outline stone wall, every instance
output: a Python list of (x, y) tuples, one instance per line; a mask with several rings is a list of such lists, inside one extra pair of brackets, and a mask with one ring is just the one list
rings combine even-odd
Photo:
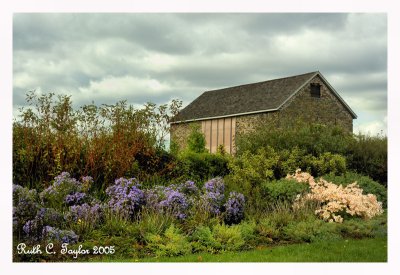
[(319, 123), (329, 125), (338, 125), (351, 132), (353, 131), (353, 118), (346, 108), (322, 81), (318, 75), (309, 83), (314, 83), (320, 85), (321, 98), (311, 97), (310, 85), (308, 84), (304, 87), (292, 98), (285, 103), (279, 111), (241, 116), (236, 118), (236, 134), (240, 134), (254, 130), (256, 125), (265, 124), (275, 125), (277, 127), (288, 127), (301, 121), (302, 122)]
[(201, 130), (201, 122), (197, 121), (193, 122), (175, 124), (171, 124), (170, 129), (170, 138), (171, 142), (175, 142), (179, 147), (181, 149), (182, 149), (186, 148), (187, 144), (187, 139), (190, 134), (192, 130), (192, 127), (200, 127)]
[(238, 135), (252, 131), (259, 125), (261, 124), (278, 125), (280, 124), (279, 116), (279, 112), (275, 111), (275, 112), (262, 113), (258, 114), (246, 115), (236, 117), (236, 134)]
[(300, 90), (295, 96), (285, 103), (280, 112), (280, 119), (287, 123), (292, 121), (301, 120), (305, 122), (314, 122), (329, 125), (338, 125), (351, 132), (353, 131), (353, 118), (347, 109), (339, 100), (335, 95), (325, 84), (319, 76), (317, 76), (309, 82), (321, 85), (321, 98), (311, 97), (310, 92), (310, 85), (307, 85)]

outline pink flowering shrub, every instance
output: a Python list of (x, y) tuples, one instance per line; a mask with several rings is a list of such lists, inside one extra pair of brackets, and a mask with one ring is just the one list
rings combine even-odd
[(320, 205), (314, 213), (326, 221), (341, 223), (343, 219), (342, 215), (346, 213), (352, 216), (357, 216), (368, 219), (383, 213), (382, 203), (377, 201), (376, 196), (372, 194), (362, 195), (363, 190), (355, 182), (344, 187), (325, 180), (321, 178), (317, 181), (308, 173), (303, 172), (299, 169), (297, 169), (294, 175), (287, 175), (286, 179), (292, 179), (302, 183), (308, 183), (310, 187), (310, 192), (302, 196), (299, 195), (296, 200), (294, 206), (299, 208), (305, 201), (317, 201)]

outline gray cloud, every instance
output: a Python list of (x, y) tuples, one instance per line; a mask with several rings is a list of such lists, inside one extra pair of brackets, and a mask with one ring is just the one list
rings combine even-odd
[(206, 90), (265, 80), (319, 70), (354, 109), (361, 113), (374, 113), (376, 116), (360, 116), (357, 123), (370, 130), (369, 122), (383, 121), (387, 108), (387, 19), (385, 14), (336, 14), (320, 13), (268, 14), (207, 14), (188, 13), (184, 14), (15, 14), (13, 25), (13, 57), (14, 87), (13, 98), (15, 107), (24, 105), (24, 95), (28, 90), (37, 89), (43, 92), (57, 92), (71, 95), (76, 106), (91, 102), (112, 104), (123, 98), (136, 105), (151, 101), (159, 104), (167, 102), (173, 98), (181, 98), (186, 105)]

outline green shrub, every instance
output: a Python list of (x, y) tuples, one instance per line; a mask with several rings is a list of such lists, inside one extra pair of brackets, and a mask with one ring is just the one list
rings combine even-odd
[(197, 228), (201, 226), (212, 227), (222, 221), (222, 216), (216, 216), (205, 207), (204, 206), (204, 202), (199, 199), (196, 200), (192, 201), (193, 205), (189, 208), (187, 220), (186, 218), (183, 222), (182, 225), (183, 230), (189, 234), (190, 234), (197, 230)]
[(267, 243), (278, 242), (286, 240), (289, 240), (285, 234), (284, 231), (288, 226), (291, 227), (291, 225), (300, 222), (312, 220), (316, 220), (315, 211), (315, 206), (311, 204), (306, 206), (302, 208), (292, 208), (292, 203), (288, 202), (279, 201), (275, 203), (270, 203), (268, 208), (264, 210), (263, 214), (258, 216), (258, 222), (256, 226), (256, 231), (259, 237), (259, 241), (262, 243)]
[(257, 240), (256, 231), (256, 222), (253, 220), (249, 221), (245, 221), (235, 226), (237, 226), (240, 228), (241, 234), (245, 242), (246, 242), (245, 247), (247, 247), (249, 248), (255, 245)]
[(191, 245), (185, 236), (181, 234), (180, 230), (173, 225), (175, 224), (171, 224), (168, 228), (163, 235), (157, 234), (148, 233), (146, 236), (147, 245), (148, 249), (154, 253), (158, 256), (174, 256), (183, 255), (191, 253), (192, 249)]
[(220, 224), (213, 227), (213, 236), (217, 243), (219, 243), (223, 251), (237, 251), (241, 249), (245, 244), (245, 241), (242, 235), (241, 229), (239, 225), (234, 225), (230, 226), (222, 224)]
[(369, 237), (373, 238), (376, 237), (383, 237), (387, 236), (387, 215), (382, 215), (373, 218), (369, 220), (360, 219), (356, 219), (358, 218), (346, 220), (341, 224), (337, 224), (338, 232), (345, 238), (352, 238), (359, 239)]
[(257, 224), (256, 231), (260, 238), (261, 243), (271, 243), (276, 240), (280, 238), (280, 230), (274, 220), (267, 217), (260, 219), (259, 223)]
[(308, 185), (296, 182), (292, 180), (280, 179), (282, 180), (277, 180), (269, 182), (263, 182), (261, 188), (262, 186), (262, 196), (266, 203), (286, 202), (291, 203), (295, 199), (298, 194), (301, 194), (308, 190)]
[(193, 245), (194, 252), (203, 251), (211, 253), (215, 253), (221, 250), (221, 244), (215, 240), (215, 239), (212, 232), (208, 226), (199, 226), (194, 232), (191, 238), (192, 240), (192, 247)]
[(377, 181), (385, 186), (387, 185), (387, 154), (388, 148), (387, 141), (387, 137), (379, 135), (375, 136), (371, 136), (359, 134), (353, 137), (354, 138), (350, 144), (346, 153), (349, 168), (357, 172), (368, 176)]
[(310, 171), (311, 174), (316, 177), (324, 174), (331, 173), (335, 175), (339, 175), (343, 174), (346, 170), (346, 161), (345, 157), (337, 154), (333, 154), (329, 152), (326, 152), (317, 157), (309, 155), (304, 158), (303, 163), (299, 166), (305, 171)]
[(208, 177), (209, 178), (219, 177), (218, 176), (222, 177), (230, 173), (228, 166), (229, 159), (229, 155), (217, 154), (210, 154), (206, 153), (205, 156), (206, 162), (209, 168)]
[(184, 151), (179, 155), (178, 159), (178, 163), (176, 167), (175, 166), (176, 173), (187, 179), (198, 181), (202, 181), (219, 176), (223, 177), (229, 173), (228, 164), (228, 157), (220, 154), (211, 154), (207, 152), (199, 153), (188, 151)]
[(346, 162), (344, 157), (336, 154), (325, 153), (318, 157), (310, 155), (303, 155), (303, 152), (297, 148), (290, 150), (277, 151), (268, 146), (258, 149), (255, 154), (248, 151), (243, 152), (240, 156), (230, 159), (229, 166), (231, 174), (226, 177), (227, 187), (228, 191), (234, 190), (243, 193), (247, 200), (247, 208), (250, 213), (264, 208), (269, 203), (279, 201), (291, 201), (298, 194), (305, 191), (307, 186), (283, 180), (279, 181), (288, 174), (292, 174), (298, 167), (305, 171), (311, 171), (314, 176), (330, 173), (340, 174), (344, 172), (346, 168)]
[(306, 242), (325, 241), (329, 241), (333, 240), (340, 239), (340, 234), (336, 230), (336, 224), (332, 223), (327, 223), (318, 219), (314, 218), (298, 222), (292, 222), (287, 225), (283, 230), (284, 237), (289, 241), (298, 242)]
[[(255, 186), (260, 186), (262, 182), (270, 181), (276, 179), (280, 179), (284, 177), (288, 174), (292, 174), (298, 167), (305, 171), (310, 171), (313, 176), (319, 176), (327, 173), (340, 174), (344, 173), (346, 169), (346, 161), (344, 157), (340, 155), (327, 152), (318, 156), (306, 155), (296, 147), (290, 150), (277, 151), (270, 146), (259, 148), (254, 154), (250, 151), (245, 151), (239, 156), (230, 160), (229, 165), (231, 172), (230, 181), (237, 186), (241, 185), (243, 189), (248, 189), (250, 192)], [(252, 194), (242, 189), (247, 196)]]
[(294, 148), (280, 150), (279, 153), (280, 158), (277, 166), (274, 172), (276, 180), (277, 179), (284, 177), (288, 174), (290, 174), (297, 169), (302, 166), (302, 163), (304, 159), (305, 154), (304, 150), (299, 149), (298, 147), (294, 147)]
[(285, 203), (277, 203), (275, 207), (272, 208), (268, 214), (268, 217), (272, 223), (276, 225), (276, 227), (280, 229), (286, 226), (293, 221), (296, 220), (296, 216), (294, 211), (292, 210), (290, 205)]
[(363, 194), (373, 194), (377, 196), (378, 201), (382, 202), (383, 208), (387, 208), (387, 190), (384, 186), (373, 180), (369, 177), (357, 173), (351, 172), (346, 172), (341, 176), (337, 176), (330, 174), (321, 176), (326, 180), (334, 183), (340, 185), (346, 186), (349, 184), (356, 182), (363, 190)]
[(233, 225), (217, 224), (213, 226), (212, 230), (207, 226), (201, 226), (196, 229), (192, 236), (192, 244), (195, 251), (206, 251), (212, 253), (217, 253), (223, 251), (237, 251), (255, 246), (257, 242), (256, 229), (256, 224), (253, 220), (252, 222), (243, 222), (237, 225)]
[(232, 180), (244, 184), (247, 188), (251, 188), (258, 185), (262, 182), (267, 180), (271, 180), (275, 178), (274, 171), (278, 163), (279, 159), (279, 154), (275, 150), (270, 147), (261, 148), (254, 154), (249, 151), (246, 151), (241, 155), (234, 159), (229, 162), (229, 167), (232, 172)]

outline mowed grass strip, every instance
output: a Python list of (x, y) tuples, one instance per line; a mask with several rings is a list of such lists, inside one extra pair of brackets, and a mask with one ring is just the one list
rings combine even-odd
[(174, 257), (167, 257), (134, 259), (114, 258), (93, 259), (91, 260), (98, 261), (127, 262), (387, 262), (387, 238), (376, 238), (374, 239), (368, 239), (356, 240), (352, 239), (339, 241), (298, 244), (270, 247), (266, 247), (262, 246), (250, 251), (234, 252), (228, 252), (220, 254), (200, 253)]

